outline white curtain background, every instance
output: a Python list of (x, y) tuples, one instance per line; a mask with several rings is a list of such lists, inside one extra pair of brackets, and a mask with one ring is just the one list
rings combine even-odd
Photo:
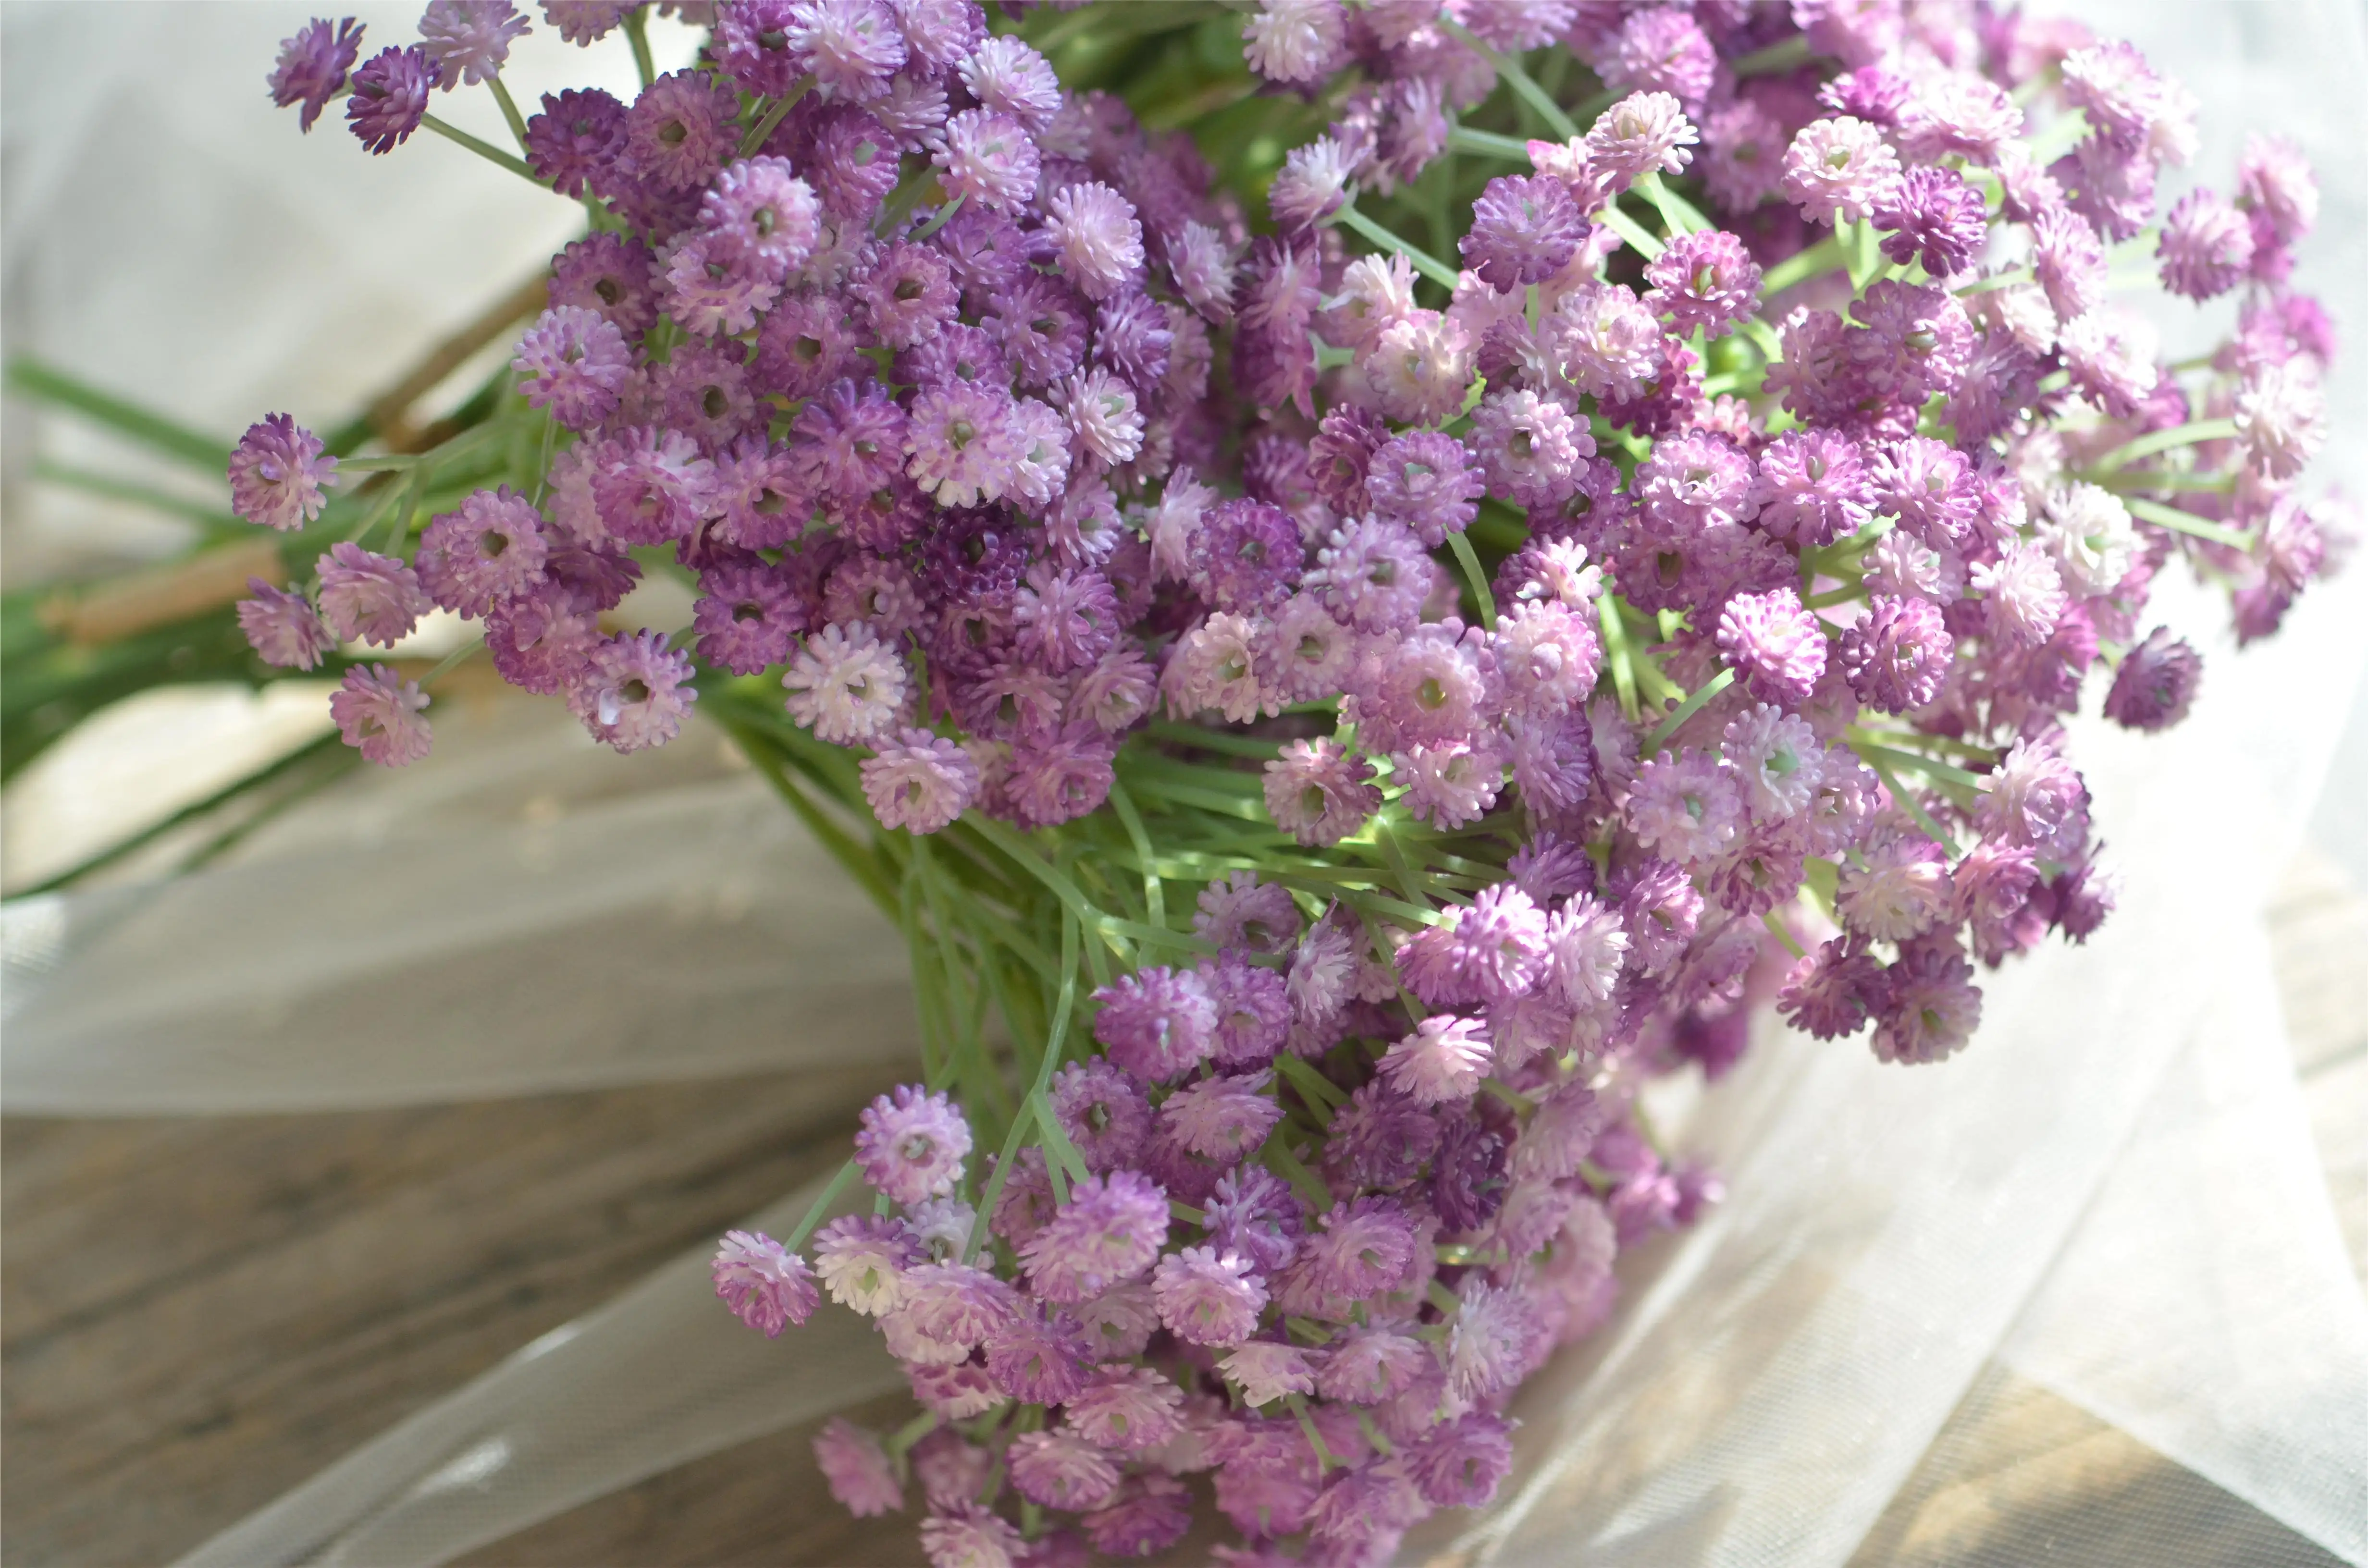
[[(1488, 1514), (1436, 1520), (1407, 1561), (1816, 1565), (1844, 1562), (1987, 1369), (2002, 1366), (2085, 1408), (2347, 1562), (2368, 1564), (2368, 1315), (2295, 1079), (2261, 920), (2275, 878), (2304, 844), (2368, 888), (2368, 572), (2308, 596), (2279, 640), (2237, 654), (2206, 595), (2166, 588), (2157, 607), (2207, 653), (2204, 691), (2184, 726), (2151, 741), (2088, 722), (2075, 736), (2125, 890), (2122, 912), (2085, 950), (2053, 948), (1991, 978), (1977, 1046), (1945, 1067), (1905, 1072), (1779, 1029), (1696, 1107), (1683, 1138), (1728, 1176), (1729, 1200), (1637, 1273), (1614, 1323), (1523, 1393), (1520, 1470)], [(319, 1109), (524, 1093), (871, 1058), (909, 1048), (899, 942), (763, 790), (701, 731), (656, 758), (610, 758), (548, 707), (506, 702), (443, 713), (429, 763), (336, 789), (274, 823), (212, 869), (165, 886), (137, 881), (0, 905), (0, 1101), (15, 1111), (89, 1115)], [(432, 137), (372, 160), (332, 120), (303, 139), (259, 83), (302, 6), (29, 5), (0, 9), (0, 306), (9, 351), (28, 350), (226, 435), (268, 408), (333, 422), (525, 276), (571, 233), (574, 212)], [(672, 1465), (895, 1387), (894, 1369), (843, 1313), (768, 1345), (716, 1310), (690, 1256), (359, 1450), (189, 1556), (188, 1562), (433, 1563)], [(2189, 177), (2226, 185), (2247, 131), (2285, 131), (2316, 154), (2327, 200), (2296, 281), (2324, 294), (2355, 350), (2368, 324), (2363, 20), (2353, 0), (2083, 2), (2060, 7), (2137, 43), (2203, 97), (2204, 146)], [(320, 716), (199, 691), (64, 747), (15, 786), (2, 809), (10, 864), (172, 806), (171, 779), (236, 745), (290, 746), (318, 732)], [(120, 460), (100, 437), (10, 408), (6, 533), (10, 576), (171, 548), (174, 528), (28, 482), (33, 452), (93, 466)], [(622, 44), (580, 52), (541, 34), (521, 45), (512, 76), (522, 101), (562, 83), (631, 84)], [(2356, 351), (2333, 380), (2332, 437), (2317, 475), (2368, 490), (2368, 380)], [(2224, 308), (2163, 314), (2174, 357), (2226, 324)], [(2179, 1518), (2163, 1518), (2149, 1562), (2195, 1562)], [(407, 38), (416, 7), (370, 6), (375, 38)], [(609, 958), (626, 922), (655, 947), (626, 971)], [(497, 133), (490, 105), (459, 94), (437, 110)], [(806, 1199), (794, 1193), (754, 1222), (781, 1228)], [(690, 37), (666, 25), (660, 49), (687, 58)]]

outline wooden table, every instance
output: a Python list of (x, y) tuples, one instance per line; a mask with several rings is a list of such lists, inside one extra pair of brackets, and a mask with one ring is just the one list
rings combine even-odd
[[(376, 1113), (232, 1119), (0, 1120), (0, 1558), (11, 1565), (156, 1563), (174, 1557), (550, 1328), (586, 1310), (838, 1159), (854, 1110), (882, 1085), (870, 1074), (767, 1077)], [(2219, 1562), (2315, 1568), (2336, 1560), (2086, 1413), (1995, 1369), (1972, 1393), (1859, 1553), (1857, 1564), (2136, 1563), (2133, 1522), (2174, 1518)], [(851, 1521), (823, 1493), (801, 1428), (736, 1447), (558, 1517), (469, 1558), (488, 1564), (919, 1563), (909, 1517)], [(2368, 903), (2307, 858), (2288, 880), (2273, 919), (2279, 978), (2354, 1262), (2368, 1257), (2368, 1152), (2357, 1136), (2368, 1076)], [(902, 1419), (894, 1398), (862, 1417), (878, 1426)]]

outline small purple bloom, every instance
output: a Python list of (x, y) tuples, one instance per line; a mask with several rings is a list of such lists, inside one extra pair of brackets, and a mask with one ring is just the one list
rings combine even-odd
[(318, 517), (325, 503), (324, 487), (333, 483), (338, 460), (324, 454), (322, 440), (285, 414), (274, 414), (249, 426), (233, 451), (227, 469), (233, 511), (247, 521), (290, 532)]
[(325, 18), (314, 18), (281, 43), (280, 52), (268, 82), (275, 105), (283, 108), (302, 104), (299, 129), (309, 133), (326, 104), (346, 84), (347, 74), (356, 61), (365, 29), (350, 17), (334, 25)]
[(400, 50), (388, 48), (353, 72), (347, 113), (350, 129), (371, 153), (382, 155), (403, 142), (417, 129), (425, 114), (429, 93), (441, 72), (421, 45)]
[(743, 1322), (773, 1339), (791, 1324), (803, 1324), (819, 1303), (820, 1293), (803, 1259), (762, 1233), (734, 1230), (726, 1233), (711, 1266), (715, 1292)]
[(429, 723), (421, 714), (430, 702), (416, 683), (403, 678), (384, 665), (357, 665), (347, 668), (338, 690), (330, 696), (330, 711), (347, 744), (356, 747), (367, 761), (382, 766), (404, 766), (425, 757), (432, 741)]

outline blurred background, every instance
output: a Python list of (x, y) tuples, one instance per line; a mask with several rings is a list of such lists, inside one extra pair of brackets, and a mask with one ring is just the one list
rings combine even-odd
[[(437, 756), (398, 780), (340, 770), (222, 843), (219, 824), (178, 816), (262, 761), (294, 755), (326, 733), (325, 686), (292, 682), (259, 697), (234, 684), (165, 687), (83, 721), (0, 792), (0, 891), (17, 894), (171, 822), (81, 883), (73, 918), (46, 896), (7, 903), (0, 1027), (37, 1017), (55, 1051), (9, 1051), (0, 1133), (0, 1557), (19, 1564), (165, 1562), (404, 1417), (828, 1166), (855, 1108), (895, 1074), (905, 1046), (898, 961), (884, 934), (777, 824), (778, 809), (715, 733), (633, 759), (598, 749), (552, 706), (468, 692), (439, 707)], [(581, 215), (432, 135), (373, 160), (330, 115), (307, 137), (262, 87), (278, 43), (312, 13), (274, 0), (107, 4), (0, 3), (0, 347), (120, 394), (223, 444), (268, 410), (324, 427), (382, 409), (418, 426), (450, 410), (506, 358), (518, 296)], [(2277, 1520), (2075, 1404), (1994, 1369), (1867, 1536), (1859, 1562), (2132, 1562), (2172, 1518), (2211, 1562), (2336, 1562)], [(2291, 133), (2317, 157), (2326, 204), (2294, 282), (2325, 296), (2344, 339), (2319, 478), (2368, 495), (2368, 130), (2357, 87), (2368, 59), (2356, 0), (2065, 0), (2053, 7), (2138, 44), (2203, 98), (2203, 149), (2189, 177), (2226, 185), (2248, 131)], [(2368, 1271), (2368, 708), (2350, 672), (2330, 680), (2316, 721), (2340, 733), (2330, 778), (2267, 914), (2276, 977), (2310, 1139), (2356, 1278)], [(11, 394), (0, 427), (0, 583), (16, 615), (74, 602), (74, 582), (185, 553), (225, 507), (221, 483)], [(481, 1562), (916, 1561), (908, 1520), (847, 1521), (813, 1483), (803, 1426), (729, 1448), (482, 1549)], [(109, 917), (93, 888), (147, 908), (153, 879), (200, 852), (281, 926), (209, 932), (209, 903), (97, 998), (44, 983)], [(623, 47), (570, 48), (539, 26), (505, 73), (522, 106), (558, 85), (633, 86)], [(2226, 326), (2221, 310), (2163, 312), (2166, 353), (2179, 358)], [(377, 43), (411, 38), (417, 6), (356, 6)], [(461, 91), (433, 111), (498, 139), (491, 101)], [(663, 18), (652, 26), (660, 70), (689, 60), (694, 34)], [(821, 1018), (823, 1048), (780, 1040), (786, 1017)], [(643, 845), (644, 868), (613, 874), (615, 845)], [(2240, 659), (2216, 656), (2208, 679), (2243, 681)], [(632, 940), (635, 973), (597, 960)]]

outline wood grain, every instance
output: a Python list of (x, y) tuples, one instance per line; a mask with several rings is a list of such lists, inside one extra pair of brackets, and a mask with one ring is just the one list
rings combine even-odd
[[(167, 1561), (500, 1359), (827, 1166), (880, 1074), (774, 1076), (368, 1114), (187, 1120), (0, 1121), (0, 1559), (16, 1568)], [(2152, 1562), (2143, 1527), (2169, 1521), (2211, 1561), (2310, 1568), (2334, 1561), (2243, 1504), (2053, 1395), (1994, 1369), (1977, 1383), (1862, 1547), (1851, 1567)], [(830, 1504), (811, 1466), (808, 1426), (738, 1446), (560, 1516), (466, 1560), (507, 1568), (763, 1563), (897, 1568), (920, 1562), (910, 1517), (856, 1522)], [(2288, 881), (2273, 921), (2279, 972), (2300, 1068), (2355, 1264), (2368, 1258), (2368, 905), (2323, 865), (2305, 862)], [(892, 1426), (909, 1407), (892, 1398), (861, 1417)]]

